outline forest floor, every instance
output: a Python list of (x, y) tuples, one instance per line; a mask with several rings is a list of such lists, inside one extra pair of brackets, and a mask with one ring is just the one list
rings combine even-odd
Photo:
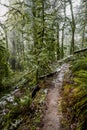
[[(17, 88), (4, 96), (0, 99), (0, 114), (1, 118), (0, 123), (0, 129), (6, 128), (6, 130), (9, 129), (14, 130), (12, 129), (23, 130), (58, 130), (62, 129), (63, 130), (61, 123), (61, 120), (63, 116), (62, 113), (62, 105), (61, 107), (62, 98), (61, 91), (63, 87), (63, 82), (65, 77), (69, 71), (69, 64), (65, 63), (63, 64), (57, 68), (56, 73), (52, 76), (48, 78), (47, 78), (42, 82), (40, 91), (38, 91), (34, 99), (30, 99), (29, 95), (29, 91), (27, 87), (19, 88)], [(25, 102), (22, 102), (23, 101)]]
[(44, 115), (43, 113), (43, 118), (41, 124), (42, 124), (40, 128), (37, 129), (40, 130), (59, 130), (63, 129), (61, 125), (62, 114), (61, 101), (62, 97), (61, 96), (61, 91), (63, 86), (63, 82), (65, 74), (69, 71), (69, 64), (63, 64), (59, 69), (58, 67), (58, 72), (56, 76), (50, 81), (49, 79), (50, 84), (49, 82), (50, 85), (49, 86), (47, 95), (46, 100), (46, 109)]
[(32, 93), (36, 86), (32, 88), (30, 88), (30, 84), (26, 82), (26, 78), (21, 78), (20, 82), (17, 82), (17, 87), (12, 87), (11, 91), (4, 94), (4, 93), (1, 94), (0, 105), (0, 130), (74, 130), (78, 129), (80, 130), (80, 128), (86, 130), (87, 128), (87, 117), (85, 113), (87, 113), (87, 88), (86, 90), (87, 82), (87, 58), (83, 58), (81, 59), (75, 60), (72, 62), (62, 63), (58, 65), (59, 64), (53, 64), (53, 67), (55, 71), (50, 75), (47, 78), (46, 76), (42, 79), (39, 82), (40, 90), (36, 91), (36, 95), (32, 98)]

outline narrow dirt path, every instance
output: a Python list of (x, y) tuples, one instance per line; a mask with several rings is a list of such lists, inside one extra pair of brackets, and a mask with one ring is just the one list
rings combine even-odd
[(61, 129), (61, 125), (60, 121), (62, 116), (61, 107), (61, 99), (60, 90), (61, 90), (64, 77), (64, 75), (69, 68), (69, 65), (68, 64), (64, 64), (59, 68), (58, 69), (58, 73), (56, 77), (57, 78), (54, 78), (49, 89), (48, 88), (48, 92), (46, 100), (46, 104), (47, 108), (43, 117), (42, 124), (43, 124), (43, 128), (42, 126), (39, 130), (63, 130)]

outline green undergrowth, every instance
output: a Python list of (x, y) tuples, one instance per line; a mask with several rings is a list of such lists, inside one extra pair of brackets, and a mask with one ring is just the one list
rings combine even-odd
[(5, 89), (5, 88), (17, 85), (18, 83), (22, 84), (21, 81), (22, 83), (25, 79), (25, 81), (28, 80), (33, 80), (31, 79), (35, 77), (31, 75), (35, 74), (33, 73), (34, 74), (27, 72), (29, 71), (24, 71), (26, 72), (11, 72), (8, 77), (3, 78), (3, 89)]
[(18, 130), (23, 130), (21, 129), (26, 130), (27, 129), (32, 130), (36, 130), (36, 128), (40, 127), (41, 123), (42, 115), (45, 105), (44, 102), (46, 95), (43, 90), (40, 90), (33, 101), (32, 102), (30, 106), (30, 110), (29, 108), (25, 113), (21, 115), (21, 118), (24, 120), (22, 122), (17, 129)]
[(18, 88), (21, 89), (19, 88), (23, 88), (29, 86), (30, 86), (31, 89), (34, 85), (35, 87), (36, 81), (36, 80), (34, 72), (32, 73), (30, 73), (26, 71), (24, 72), (13, 72), (8, 76), (10, 77), (5, 77), (3, 80), (3, 86), (0, 92), (0, 97), (1, 97), (9, 93), (11, 92), (9, 91), (12, 91)]
[[(64, 119), (62, 123), (63, 125), (66, 129), (67, 130), (86, 130), (87, 128), (87, 57), (81, 57), (83, 58), (79, 58), (79, 59), (72, 62), (72, 67), (70, 68), (72, 71), (70, 75), (67, 73), (65, 77), (64, 81), (64, 88), (62, 93), (63, 97), (62, 104), (63, 109), (62, 109), (64, 117)], [(70, 77), (66, 78), (68, 76)]]
[(30, 93), (30, 91), (28, 88), (27, 90), (23, 89), (24, 90), (21, 90), (15, 93), (14, 95), (14, 99), (13, 100), (15, 101), (11, 102), (8, 102), (6, 106), (5, 107), (5, 113), (2, 119), (2, 123), (0, 127), (2, 130), (9, 130), (7, 129), (11, 130), (13, 130), (22, 122), (22, 118), (19, 116), (24, 113), (22, 112), (26, 112), (30, 105), (32, 101)]
[(35, 129), (40, 126), (40, 122), (42, 117), (43, 110), (45, 106), (44, 102), (46, 95), (45, 90), (44, 92), (45, 86), (45, 85), (43, 81), (39, 81), (41, 82), (39, 83), (41, 87), (40, 91), (36, 94), (35, 98), (32, 98), (31, 96), (32, 92), (30, 88), (29, 87), (25, 88), (21, 88), (21, 90), (15, 93), (14, 101), (13, 103), (7, 102), (9, 103), (5, 106), (5, 110), (6, 112), (3, 118), (2, 119), (2, 125), (0, 127), (1, 130), (23, 130), (21, 129), (25, 130), (27, 129), (31, 130), (35, 130)]

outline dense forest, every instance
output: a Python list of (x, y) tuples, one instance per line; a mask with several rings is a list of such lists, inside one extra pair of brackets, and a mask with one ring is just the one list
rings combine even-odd
[[(0, 48), (0, 130), (63, 130), (87, 130), (87, 1), (85, 0), (30, 0), (0, 0)], [(46, 101), (47, 97), (53, 86), (63, 86), (61, 88), (58, 92), (61, 98), (61, 108), (62, 118), (59, 124), (61, 124), (61, 128), (50, 128), (43, 126), (43, 119), (45, 114), (46, 108)], [(60, 80), (58, 85), (57, 80), (61, 78), (63, 72), (62, 80)], [(56, 87), (55, 88), (55, 92), (57, 91)], [(57, 93), (54, 95), (58, 96)], [(55, 78), (55, 83), (53, 82)], [(69, 65), (69, 69), (67, 68)]]

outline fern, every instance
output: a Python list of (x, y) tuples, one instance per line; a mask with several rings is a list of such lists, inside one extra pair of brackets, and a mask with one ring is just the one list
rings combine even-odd
[(73, 62), (72, 70), (73, 72), (78, 71), (82, 69), (83, 70), (87, 70), (87, 57), (83, 58), (85, 57), (82, 58), (77, 60)]

